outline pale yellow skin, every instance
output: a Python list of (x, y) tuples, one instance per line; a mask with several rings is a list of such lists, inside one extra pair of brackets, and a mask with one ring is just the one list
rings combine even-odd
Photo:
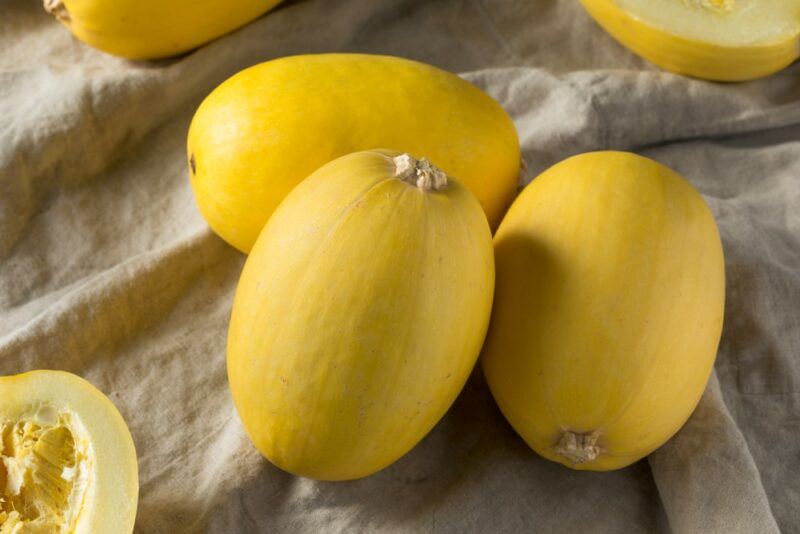
[[(620, 6), (618, 0), (581, 0), (582, 4), (592, 17), (611, 35), (622, 44), (637, 54), (666, 70), (702, 79), (732, 82), (750, 80), (766, 76), (781, 70), (795, 61), (800, 55), (800, 3), (788, 15), (789, 20), (781, 20), (782, 29), (773, 36), (752, 41), (743, 36), (739, 42), (724, 42), (717, 36), (701, 37), (689, 34), (683, 35), (666, 24), (660, 25), (654, 20), (647, 21)], [(686, 18), (690, 18), (701, 5), (729, 5), (764, 2), (763, 0), (672, 0), (676, 3), (683, 3)], [(713, 16), (722, 19), (727, 15), (725, 9), (719, 9)], [(787, 4), (792, 0), (776, 0)], [(741, 32), (746, 37), (747, 32), (744, 28)]]
[(188, 138), (188, 155), (191, 180), (199, 209), (213, 230), (233, 246), (247, 254), (272, 212), (295, 185), (328, 161), (355, 151), (389, 147), (428, 159), (451, 176), (458, 178), (477, 198), (485, 210), (491, 227), (496, 227), (515, 194), (520, 165), (519, 143), (513, 122), (493, 99), (456, 75), (420, 63), (393, 57), (355, 54), (326, 54), (289, 57), (262, 63), (238, 73), (215, 89), (200, 106), (192, 121)]
[[(599, 152), (575, 156), (554, 166), (535, 179), (517, 198), (495, 236), (497, 275), (494, 311), (481, 362), (488, 382), (501, 411), (524, 440), (541, 456), (576, 469), (609, 470), (624, 467), (652, 452), (674, 434), (689, 417), (704, 390), (712, 368), (722, 328), (724, 301), (724, 265), (721, 243), (713, 217), (700, 195), (680, 176), (657, 162), (628, 153)], [(592, 461), (577, 463), (556, 452), (564, 432), (595, 435), (602, 454)]]
[(278, 4), (279, 0), (61, 0), (62, 7), (53, 9), (54, 0), (45, 0), (45, 4), (70, 30), (80, 40), (105, 52), (130, 59), (154, 59), (172, 56), (188, 51), (238, 28), (258, 17)]
[(268, 223), (247, 260), (236, 293), (228, 338), (228, 376), (235, 405), (247, 432), (257, 448), (278, 467), (295, 474), (325, 480), (344, 480), (365, 477), (391, 464), (412, 448), (440, 419), (461, 390), (479, 354), (490, 315), (495, 277), (490, 229), (476, 199), (454, 179), (442, 191), (424, 191), (393, 176), (394, 166), (388, 152), (355, 153), (330, 162), (299, 185), (283, 202)]
[[(0, 424), (9, 420), (14, 421), (29, 414), (32, 407), (47, 407), (54, 412), (66, 413), (80, 421), (81, 429), (86, 435), (75, 436), (88, 441), (93, 452), (88, 463), (91, 474), (91, 480), (74, 528), (69, 534), (122, 534), (133, 532), (138, 499), (138, 472), (136, 451), (129, 431), (120, 413), (105, 395), (85, 380), (73, 374), (60, 371), (40, 370), (12, 376), (0, 377)], [(0, 478), (4, 478), (6, 474), (0, 464)], [(24, 527), (20, 532), (27, 532)]]

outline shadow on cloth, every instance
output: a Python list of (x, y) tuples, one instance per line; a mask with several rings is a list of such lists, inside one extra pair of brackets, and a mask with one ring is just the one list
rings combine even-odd
[[(496, 407), (481, 370), (477, 367), (449, 412), (427, 437), (399, 461), (373, 476), (350, 482), (321, 482), (295, 477), (279, 470), (264, 460), (257, 476), (224, 497), (217, 507), (222, 512), (211, 517), (206, 527), (207, 532), (327, 531), (406, 531), (413, 530), (463, 532), (487, 521), (486, 515), (498, 515), (498, 531), (512, 532), (538, 525), (537, 530), (544, 532), (559, 525), (568, 529), (591, 523), (602, 511), (606, 484), (626, 485), (631, 493), (627, 514), (638, 515), (644, 531), (657, 531), (663, 516), (647, 462), (640, 462), (623, 471), (608, 473), (577, 473), (539, 457), (517, 436)], [(544, 496), (539, 489), (542, 480), (553, 481), (551, 491)], [(573, 525), (564, 525), (561, 510), (572, 510)], [(518, 502), (514, 496), (521, 493), (531, 495), (530, 502)], [(642, 513), (642, 500), (650, 513)]]

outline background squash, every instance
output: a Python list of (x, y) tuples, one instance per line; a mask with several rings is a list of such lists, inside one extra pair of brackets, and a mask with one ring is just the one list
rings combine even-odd
[(595, 20), (619, 42), (646, 59), (667, 70), (700, 78), (723, 81), (743, 81), (761, 77), (777, 72), (790, 64), (800, 56), (800, 3), (796, 0), (581, 0), (582, 4)]
[(488, 324), (493, 294), (494, 269), (490, 230), (482, 210), (468, 190), (426, 163), (395, 152), (373, 151), (347, 155), (322, 167), (291, 192), (267, 224), (246, 262), (235, 297), (228, 338), (228, 376), (236, 409), (253, 443), (275, 465), (294, 474), (328, 480), (354, 479), (368, 475), (391, 464), (415, 445), (443, 415), (462, 388), (478, 356)]
[(45, 9), (52, 14), (70, 30), (74, 36), (89, 45), (105, 52), (130, 59), (154, 59), (172, 56), (191, 50), (211, 40), (221, 36), (253, 20), (278, 4), (279, 0), (44, 0)]
[(724, 302), (724, 264), (720, 240), (712, 215), (700, 195), (683, 178), (659, 163), (630, 153), (599, 152), (575, 156), (552, 167), (533, 181), (514, 202), (495, 237), (497, 276), (494, 310), (482, 362), (489, 386), (502, 412), (527, 443), (542, 456), (576, 469), (607, 470), (623, 467), (650, 453), (676, 432), (689, 417), (704, 390), (714, 362), (722, 325)]
[(293, 187), (323, 164), (348, 153), (388, 146), (431, 161), (449, 175), (457, 178), (477, 197), (494, 229), (515, 194), (520, 166), (519, 142), (513, 122), (494, 100), (474, 86), (455, 75), (421, 63), (393, 57), (353, 54), (327, 54), (289, 57), (263, 63), (240, 72), (216, 88), (199, 107), (192, 121), (188, 138), (189, 169), (198, 207), (213, 230), (237, 249), (247, 253), (272, 212)]

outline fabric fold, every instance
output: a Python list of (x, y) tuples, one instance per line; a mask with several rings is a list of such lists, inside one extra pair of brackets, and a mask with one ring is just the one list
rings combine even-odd
[[(290, 1), (246, 26), (181, 57), (155, 62), (130, 62), (95, 51), (76, 40), (31, 0), (6, 0), (0, 8), (0, 375), (44, 367), (78, 372), (111, 397), (127, 421), (138, 449), (141, 487), (136, 533), (367, 532), (654, 532), (743, 534), (800, 530), (800, 442), (800, 151), (800, 62), (769, 78), (743, 84), (713, 84), (660, 71), (618, 45), (585, 14), (577, 0), (404, 0)], [(459, 73), (497, 99), (515, 120), (527, 166), (523, 184), (563, 158), (594, 149), (634, 150), (676, 169), (704, 195), (719, 225), (726, 257), (727, 297), (725, 326), (713, 377), (694, 415), (680, 432), (647, 460), (611, 473), (574, 472), (536, 456), (505, 422), (477, 368), (452, 409), (419, 445), (389, 469), (365, 480), (336, 484), (297, 479), (273, 467), (252, 447), (236, 415), (228, 389), (225, 364), (226, 333), (235, 288), (245, 257), (212, 234), (196, 209), (188, 175), (184, 140), (193, 112), (206, 94), (238, 70), (283, 55), (334, 51), (392, 54), (419, 60)]]
[(656, 485), (667, 516), (670, 528), (675, 534), (701, 532), (710, 534), (736, 532), (779, 533), (756, 466), (744, 438), (729, 413), (724, 401), (715, 372), (691, 419), (670, 441), (648, 457)]

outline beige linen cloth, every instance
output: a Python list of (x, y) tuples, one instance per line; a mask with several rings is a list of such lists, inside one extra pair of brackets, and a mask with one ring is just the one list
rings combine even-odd
[[(181, 58), (156, 62), (130, 62), (87, 48), (43, 12), (37, 0), (0, 0), (0, 375), (40, 368), (64, 369), (85, 377), (110, 396), (129, 424), (138, 451), (141, 487), (136, 529), (137, 533), (380, 532), (771, 533), (800, 531), (800, 63), (767, 79), (745, 84), (712, 84), (658, 71), (615, 43), (571, 0), (313, 0), (290, 2), (238, 31)], [(226, 329), (237, 279), (245, 257), (211, 233), (196, 209), (185, 163), (185, 135), (195, 107), (215, 86), (240, 69), (282, 55), (325, 51), (363, 51), (412, 57), (459, 73), (493, 95), (515, 119), (528, 167), (526, 181), (568, 155), (599, 149), (633, 150), (676, 168), (704, 194), (720, 227), (727, 261), (727, 302), (724, 332), (713, 377), (695, 414), (674, 438), (646, 460), (611, 473), (574, 472), (536, 456), (503, 420), (478, 369), (448, 414), (414, 450), (390, 468), (364, 480), (345, 483), (321, 483), (288, 475), (271, 466), (250, 444), (231, 403), (225, 372)]]

